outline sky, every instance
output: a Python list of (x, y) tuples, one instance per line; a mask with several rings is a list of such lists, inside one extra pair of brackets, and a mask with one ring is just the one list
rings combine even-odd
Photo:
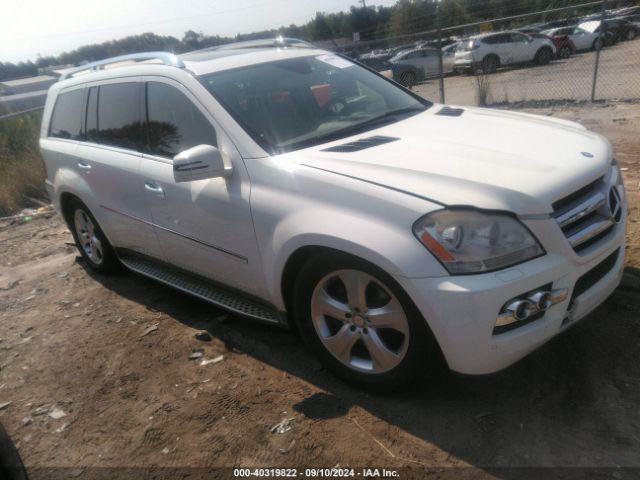
[[(330, 12), (346, 11), (352, 6), (361, 5), (357, 0), (124, 0), (2, 0), (2, 19), (0, 23), (0, 62), (16, 62), (36, 59), (38, 54), (42, 56), (53, 55), (72, 50), (80, 46), (147, 32), (181, 38), (185, 31), (192, 30), (210, 35), (232, 36), (238, 33), (246, 33), (295, 24), (303, 24), (310, 20), (317, 11)], [(367, 0), (367, 5), (393, 5), (397, 0)]]

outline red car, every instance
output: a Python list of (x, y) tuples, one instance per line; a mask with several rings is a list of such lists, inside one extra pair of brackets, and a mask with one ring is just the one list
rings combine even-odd
[(539, 33), (533, 33), (529, 35), (536, 38), (546, 38), (552, 40), (556, 48), (556, 58), (567, 58), (576, 52), (576, 48), (573, 42), (568, 35), (561, 35), (549, 36)]

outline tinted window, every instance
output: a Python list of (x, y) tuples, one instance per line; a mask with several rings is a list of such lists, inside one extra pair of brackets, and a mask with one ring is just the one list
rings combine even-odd
[(514, 42), (519, 42), (521, 43), (528, 42), (528, 37), (522, 34), (516, 33), (512, 33), (511, 36), (511, 41)]
[(192, 101), (174, 87), (162, 83), (150, 82), (147, 85), (147, 124), (148, 146), (150, 153), (165, 157), (173, 157), (182, 151), (198, 145), (205, 144), (216, 146), (216, 137), (214, 128)]
[(90, 142), (98, 142), (98, 116), (97, 108), (98, 102), (98, 87), (91, 87), (88, 93), (87, 108), (85, 122), (85, 139)]
[(108, 85), (101, 85), (99, 89), (98, 102), (98, 143), (136, 150), (141, 150), (143, 142), (143, 128), (140, 113), (140, 85), (136, 83), (120, 83)]
[(70, 139), (76, 140), (80, 138), (83, 97), (84, 92), (83, 89), (80, 89), (58, 95), (51, 120), (50, 133), (51, 137)]

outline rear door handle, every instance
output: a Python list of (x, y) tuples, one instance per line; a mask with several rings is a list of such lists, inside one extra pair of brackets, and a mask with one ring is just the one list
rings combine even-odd
[(83, 161), (79, 161), (77, 164), (78, 167), (83, 170), (88, 171), (92, 169), (91, 165)]
[(164, 196), (164, 192), (161, 186), (156, 183), (156, 182), (149, 180), (145, 182), (145, 188), (146, 190), (154, 193), (160, 196)]

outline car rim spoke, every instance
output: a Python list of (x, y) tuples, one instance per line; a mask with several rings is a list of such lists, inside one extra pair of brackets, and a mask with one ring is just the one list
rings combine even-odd
[(359, 336), (357, 332), (352, 330), (349, 326), (345, 324), (340, 329), (335, 335), (323, 339), (323, 342), (332, 353), (345, 364), (349, 364), (351, 361), (351, 351)]
[(392, 300), (386, 305), (380, 308), (370, 309), (367, 313), (367, 317), (372, 327), (376, 329), (383, 328), (389, 328), (400, 332), (406, 335), (408, 334), (407, 327), (407, 323), (400, 305), (399, 305), (397, 301)]
[(399, 363), (402, 358), (387, 348), (375, 329), (371, 329), (362, 337), (365, 345), (371, 357), (372, 369), (375, 372), (383, 371), (391, 369)]
[(314, 309), (321, 314), (340, 320), (344, 320), (351, 312), (349, 306), (332, 297), (323, 289), (314, 298)]
[(349, 304), (350, 307), (362, 311), (366, 311), (367, 307), (365, 294), (366, 288), (369, 282), (368, 278), (360, 272), (353, 270), (340, 271), (339, 277), (345, 286)]

